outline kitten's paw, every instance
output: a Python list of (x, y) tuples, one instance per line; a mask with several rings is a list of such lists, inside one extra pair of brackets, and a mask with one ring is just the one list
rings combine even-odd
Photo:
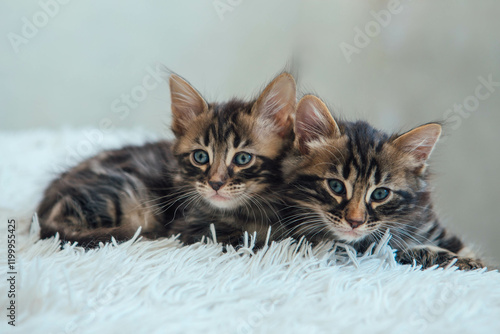
[(397, 261), (402, 264), (411, 264), (415, 263), (422, 266), (422, 270), (437, 265), (444, 268), (450, 265), (458, 267), (461, 270), (472, 270), (482, 268), (484, 267), (483, 263), (479, 260), (470, 258), (460, 258), (455, 254), (445, 250), (430, 248), (420, 248), (416, 249), (398, 251), (396, 258)]
[(484, 267), (484, 265), (481, 260), (469, 258), (457, 258), (457, 262), (452, 266), (456, 266), (461, 270), (472, 270), (479, 269)]

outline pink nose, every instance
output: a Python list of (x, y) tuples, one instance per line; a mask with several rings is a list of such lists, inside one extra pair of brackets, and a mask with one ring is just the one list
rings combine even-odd
[(364, 220), (353, 219), (347, 218), (346, 220), (353, 229), (354, 229), (363, 224), (364, 222)]

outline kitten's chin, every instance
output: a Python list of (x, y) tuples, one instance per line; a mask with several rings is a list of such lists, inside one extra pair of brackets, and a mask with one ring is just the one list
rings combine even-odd
[(360, 231), (356, 229), (349, 230), (345, 229), (346, 230), (341, 230), (335, 229), (334, 233), (338, 238), (346, 242), (356, 242), (360, 241), (365, 238), (368, 234), (366, 232)]
[(354, 230), (347, 232), (338, 232), (336, 233), (340, 238), (341, 239), (347, 242), (352, 242), (359, 241), (365, 237), (365, 234), (359, 233)]
[(204, 199), (209, 202), (209, 204), (219, 209), (234, 209), (240, 205), (239, 200), (217, 194), (216, 194)]

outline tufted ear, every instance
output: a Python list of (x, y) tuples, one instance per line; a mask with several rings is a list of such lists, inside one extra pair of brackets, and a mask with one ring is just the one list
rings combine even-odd
[(418, 163), (425, 164), (425, 163), (431, 154), (442, 132), (442, 126), (436, 123), (431, 123), (429, 124), (423, 125), (401, 135), (394, 140), (393, 143), (399, 150), (409, 153), (416, 159)]
[(295, 132), (298, 140), (299, 150), (304, 154), (308, 152), (308, 148), (307, 144), (323, 137), (333, 138), (340, 137), (340, 130), (336, 122), (330, 113), (326, 105), (318, 97), (311, 95), (305, 95), (299, 102), (297, 108), (295, 127)]
[(285, 136), (293, 131), (293, 117), (295, 113), (296, 101), (296, 88), (295, 81), (289, 73), (283, 73), (277, 77), (266, 87), (257, 100), (254, 105), (252, 111), (256, 116), (272, 121), (277, 131), (281, 136)]
[(173, 73), (170, 78), (169, 81), (171, 97), (172, 123), (172, 130), (176, 136), (180, 136), (184, 134), (186, 130), (197, 116), (208, 109), (208, 105), (199, 93), (186, 81)]

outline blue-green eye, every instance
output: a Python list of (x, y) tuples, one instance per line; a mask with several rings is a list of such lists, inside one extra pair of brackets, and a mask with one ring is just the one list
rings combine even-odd
[(329, 180), (328, 183), (333, 192), (338, 195), (343, 195), (345, 192), (345, 186), (343, 182), (339, 180), (335, 179), (331, 179), (333, 180)]
[(252, 160), (252, 156), (250, 153), (244, 152), (240, 152), (235, 155), (233, 160), (236, 165), (243, 166), (248, 164)]
[(389, 196), (390, 192), (390, 190), (386, 188), (378, 188), (374, 190), (371, 196), (371, 199), (375, 201), (381, 201), (385, 199)]
[(201, 165), (203, 165), (209, 162), (209, 157), (207, 152), (203, 150), (197, 150), (193, 152), (193, 158), (195, 162)]

